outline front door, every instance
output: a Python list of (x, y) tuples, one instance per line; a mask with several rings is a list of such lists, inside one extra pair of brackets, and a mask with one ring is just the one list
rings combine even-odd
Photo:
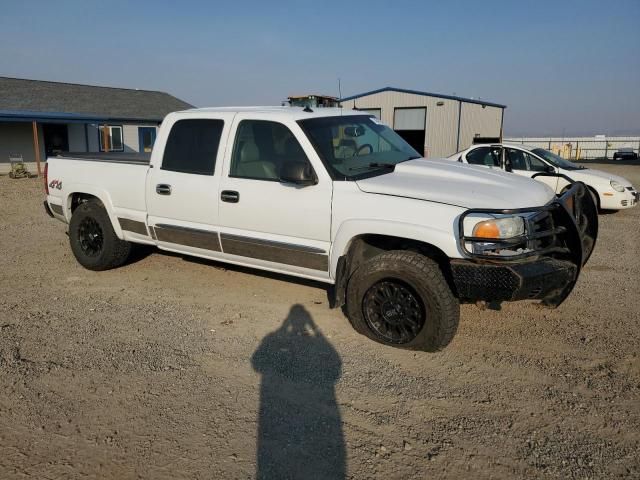
[[(505, 148), (505, 169), (515, 174), (531, 178), (536, 174), (541, 173), (555, 173), (555, 169), (551, 172), (551, 168), (544, 162), (528, 152), (515, 148)], [(544, 175), (535, 176), (535, 179), (550, 186), (557, 194), (559, 185), (558, 181), (560, 177)]]
[(139, 153), (151, 153), (156, 137), (156, 127), (139, 127), (138, 131), (139, 135)]
[(218, 236), (218, 195), (220, 175), (225, 144), (233, 117), (233, 113), (222, 113), (216, 118), (195, 118), (178, 120), (170, 126), (168, 137), (160, 140), (159, 149), (165, 142), (162, 161), (155, 161), (147, 176), (146, 196), (148, 215), (148, 221), (152, 234), (161, 248), (203, 256), (215, 256), (221, 252)]
[[(288, 126), (277, 122), (244, 117), (238, 114), (234, 123), (233, 146), (225, 158), (225, 166), (220, 188), (220, 217), (222, 250), (232, 261), (280, 271), (291, 272), (315, 278), (328, 278), (328, 258), (330, 243), (332, 181), (320, 165), (313, 166), (307, 153), (294, 133)], [(279, 174), (282, 164), (292, 162), (306, 162), (314, 171), (318, 181), (315, 185), (303, 186), (281, 182)], [(297, 125), (291, 125), (301, 137), (305, 136)]]

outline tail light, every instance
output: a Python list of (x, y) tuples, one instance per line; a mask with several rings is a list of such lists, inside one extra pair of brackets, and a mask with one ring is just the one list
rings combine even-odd
[(45, 162), (44, 169), (44, 188), (46, 195), (49, 195), (48, 176), (48, 162)]

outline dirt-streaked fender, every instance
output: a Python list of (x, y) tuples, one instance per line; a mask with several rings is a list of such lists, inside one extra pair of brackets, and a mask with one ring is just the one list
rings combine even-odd
[(428, 226), (386, 220), (370, 219), (355, 219), (342, 222), (336, 234), (330, 253), (330, 275), (335, 280), (338, 260), (341, 256), (346, 254), (353, 239), (359, 236), (369, 234), (375, 234), (408, 239), (427, 243), (441, 250), (450, 258), (458, 258), (462, 256), (458, 247), (456, 227), (452, 219), (450, 230), (443, 230)]

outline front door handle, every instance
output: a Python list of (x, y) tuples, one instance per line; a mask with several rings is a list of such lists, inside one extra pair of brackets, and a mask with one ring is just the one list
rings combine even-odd
[(221, 192), (221, 199), (223, 202), (234, 203), (238, 203), (239, 201), (239, 192), (235, 191), (225, 190)]
[(157, 185), (156, 186), (156, 193), (160, 195), (171, 195), (171, 185), (165, 184), (159, 184)]

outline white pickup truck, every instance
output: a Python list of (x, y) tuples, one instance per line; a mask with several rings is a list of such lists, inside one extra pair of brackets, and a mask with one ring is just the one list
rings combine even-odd
[(127, 259), (133, 243), (155, 245), (160, 249), (317, 280), (332, 285), (332, 307), (342, 306), (355, 330), (383, 344), (430, 351), (441, 349), (451, 341), (457, 329), (460, 302), (496, 302), (539, 298), (546, 306), (558, 306), (572, 290), (597, 238), (597, 212), (584, 184), (575, 183), (560, 197), (544, 184), (527, 178), (505, 178), (510, 174), (442, 160), (425, 160), (392, 130), (370, 115), (352, 110), (276, 107), (196, 109), (169, 114), (162, 123), (150, 160), (112, 156), (58, 156), (47, 159), (45, 209), (52, 216), (68, 224), (71, 248), (80, 265), (95, 271), (121, 266)]

